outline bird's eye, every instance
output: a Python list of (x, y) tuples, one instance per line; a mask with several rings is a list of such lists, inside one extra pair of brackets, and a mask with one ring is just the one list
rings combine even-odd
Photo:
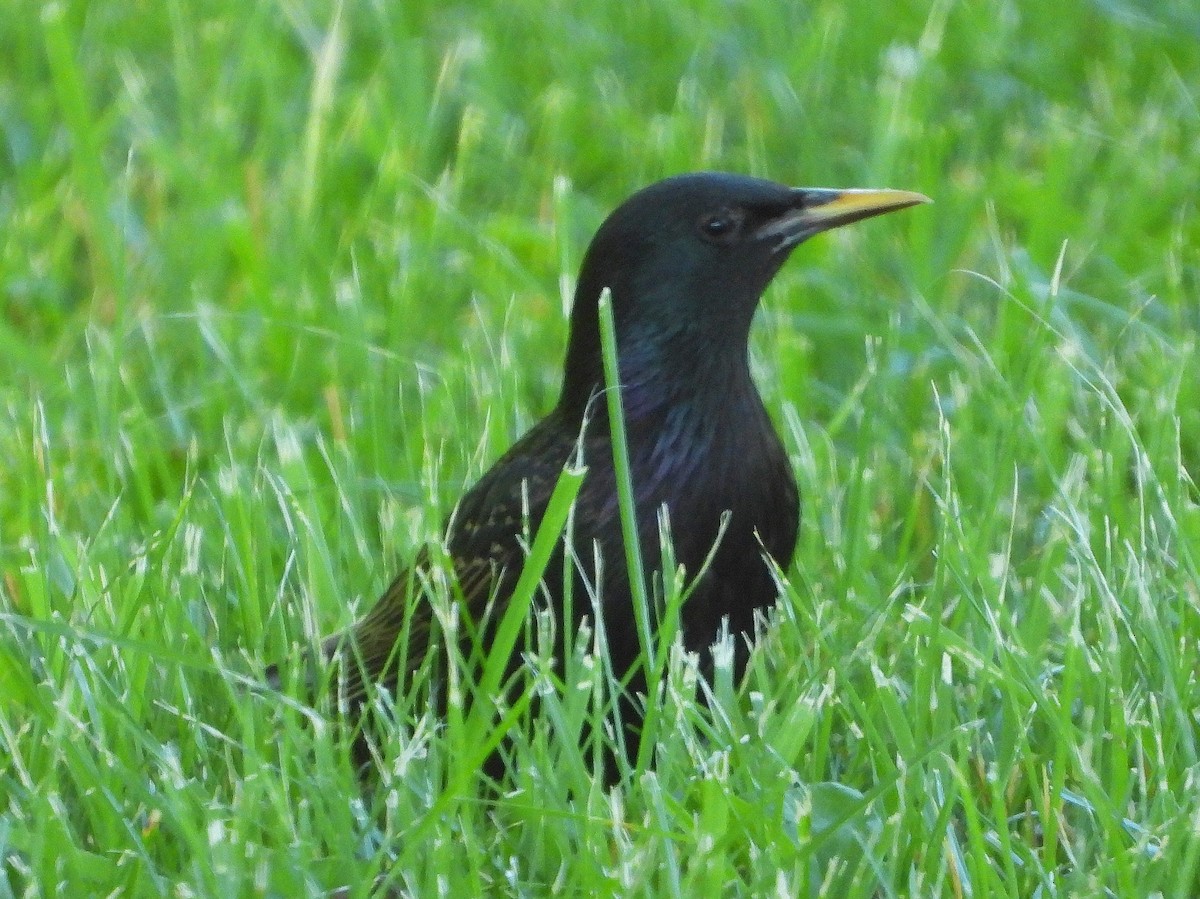
[(706, 215), (699, 222), (699, 231), (702, 237), (711, 242), (723, 242), (729, 240), (738, 234), (742, 221), (742, 216), (733, 210), (724, 210)]

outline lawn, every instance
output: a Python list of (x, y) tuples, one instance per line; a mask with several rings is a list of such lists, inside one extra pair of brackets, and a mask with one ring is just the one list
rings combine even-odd
[[(1200, 11), (1190, 0), (1067, 0), (1063, 3), (659, 2), (575, 10), (562, 3), (29, 2), (0, 14), (0, 709), (0, 895), (299, 896), (387, 887), (401, 895), (1187, 896), (1200, 894), (1200, 52)], [(753, 370), (792, 460), (805, 502), (798, 549), (742, 684), (719, 659), (711, 686), (697, 686), (695, 660), (674, 653), (657, 706), (657, 758), (609, 789), (588, 774), (596, 757), (578, 744), (606, 678), (585, 639), (559, 677), (545, 654), (546, 616), (530, 622), (529, 681), (542, 700), (515, 740), (512, 779), (491, 790), (475, 769), (495, 722), (423, 712), (419, 688), (376, 702), (390, 724), (365, 782), (332, 709), (260, 687), (262, 669), (352, 621), (439, 529), (459, 494), (556, 400), (572, 287), (583, 250), (602, 217), (634, 189), (671, 173), (711, 167), (799, 184), (917, 189), (936, 203), (816, 238), (798, 251), (768, 292), (753, 335)]]

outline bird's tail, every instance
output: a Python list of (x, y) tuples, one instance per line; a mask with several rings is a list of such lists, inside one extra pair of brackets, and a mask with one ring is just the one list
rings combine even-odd
[[(312, 701), (326, 688), (334, 689), (336, 700), (352, 707), (361, 705), (366, 699), (370, 685), (394, 681), (401, 670), (411, 671), (422, 662), (428, 639), (428, 616), (413, 614), (408, 599), (410, 592), (410, 578), (403, 573), (389, 587), (368, 613), (346, 629), (324, 639), (317, 653), (305, 653), (302, 657), (305, 670), (294, 673), (301, 694)], [(283, 663), (273, 663), (266, 668), (263, 679), (274, 690), (285, 690), (293, 683)]]

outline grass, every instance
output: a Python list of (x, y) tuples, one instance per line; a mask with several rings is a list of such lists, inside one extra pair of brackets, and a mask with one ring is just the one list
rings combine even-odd
[[(585, 14), (554, 4), (105, 3), (16, 4), (0, 34), (0, 528), (0, 891), (13, 894), (316, 895), (346, 884), (363, 896), (376, 876), (413, 895), (514, 894), (944, 896), (1192, 895), (1200, 890), (1200, 586), (1200, 256), (1194, 173), (1200, 169), (1199, 14), (1184, 0), (910, 5), (655, 3)], [(610, 687), (583, 633), (559, 688), (536, 639), (529, 663), (542, 700), (535, 725), (517, 744), (522, 772), (502, 799), (484, 791), (472, 761), (493, 724), (454, 714), (442, 725), (401, 695), (377, 784), (363, 793), (344, 736), (324, 714), (254, 689), (261, 666), (350, 621), (437, 530), (461, 490), (554, 402), (573, 276), (591, 230), (632, 189), (667, 173), (710, 166), (800, 183), (920, 189), (937, 204), (819, 238), (800, 250), (769, 293), (755, 333), (755, 373), (792, 455), (806, 504), (798, 552), (743, 686), (718, 664), (705, 713), (689, 660), (673, 655), (664, 673), (656, 765), (606, 792), (578, 744)]]

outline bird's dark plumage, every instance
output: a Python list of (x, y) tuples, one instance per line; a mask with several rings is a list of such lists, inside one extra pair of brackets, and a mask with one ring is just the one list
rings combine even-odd
[[(601, 609), (614, 671), (623, 675), (640, 654), (622, 542), (606, 403), (595, 401), (604, 384), (597, 308), (603, 288), (611, 290), (627, 438), (643, 557), (649, 566), (660, 560), (658, 510), (667, 507), (676, 561), (691, 575), (713, 558), (682, 609), (682, 634), (687, 649), (705, 652), (726, 618), (733, 633), (751, 631), (754, 612), (773, 602), (776, 591), (764, 553), (785, 569), (792, 559), (799, 519), (799, 494), (784, 450), (750, 376), (747, 334), (763, 291), (796, 245), (817, 232), (924, 201), (921, 195), (897, 191), (835, 191), (792, 188), (755, 178), (713, 172), (668, 178), (633, 195), (604, 221), (585, 255), (575, 297), (560, 400), (554, 409), (511, 448), (463, 497), (447, 524), (447, 541), (466, 616), (478, 622), (492, 598), (502, 603), (513, 589), (526, 557), (520, 536), (537, 528), (560, 472), (581, 450), (587, 473), (577, 501), (573, 541), (583, 559), (591, 560), (593, 543), (602, 555)], [(409, 571), (401, 575), (362, 621), (325, 643), (326, 654), (342, 661), (342, 685), (352, 699), (361, 696), (364, 679), (396, 678), (404, 672), (385, 670), (393, 657), (415, 668), (428, 649), (431, 612)], [(544, 578), (547, 597), (561, 608), (564, 553), (560, 543)], [(581, 586), (574, 604), (577, 618), (591, 607)], [(408, 620), (409, 643), (397, 653), (396, 641)], [(413, 570), (429, 564), (422, 553)], [(716, 544), (725, 515), (728, 525)]]

